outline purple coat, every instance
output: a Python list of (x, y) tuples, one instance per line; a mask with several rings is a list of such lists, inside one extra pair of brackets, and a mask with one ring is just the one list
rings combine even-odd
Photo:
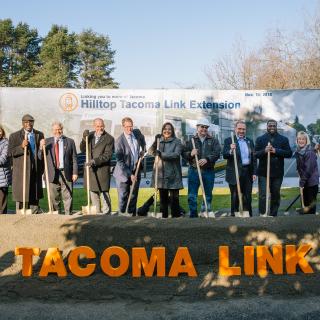
[(313, 148), (309, 145), (306, 150), (306, 151), (303, 155), (298, 152), (295, 153), (297, 164), (297, 168), (300, 178), (300, 184), (299, 182), (300, 187), (309, 187), (313, 186), (318, 185), (319, 181), (319, 174), (317, 162), (317, 157), (315, 152)]

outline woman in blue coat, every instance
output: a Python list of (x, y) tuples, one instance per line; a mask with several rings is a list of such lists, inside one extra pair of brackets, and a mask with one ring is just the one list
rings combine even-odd
[(4, 214), (7, 213), (8, 190), (9, 186), (11, 182), (11, 178), (10, 163), (8, 155), (8, 139), (6, 139), (5, 131), (1, 125), (0, 127), (0, 214)]
[(317, 157), (314, 148), (310, 144), (310, 139), (306, 132), (300, 131), (297, 135), (297, 150), (295, 154), (297, 163), (297, 169), (299, 174), (300, 180), (299, 184), (303, 191), (304, 202), (305, 208), (304, 213), (315, 214), (316, 212), (316, 203), (318, 190), (319, 178), (319, 174), (317, 162)]

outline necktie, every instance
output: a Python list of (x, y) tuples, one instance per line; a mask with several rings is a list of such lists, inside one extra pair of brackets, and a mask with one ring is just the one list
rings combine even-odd
[(97, 144), (100, 138), (101, 137), (96, 135), (95, 138), (95, 144)]
[(30, 146), (31, 151), (34, 156), (35, 150), (35, 143), (34, 134), (32, 133), (28, 133), (28, 138)]
[(59, 159), (59, 140), (57, 140), (55, 144), (55, 157), (56, 167), (58, 170), (60, 166)]
[(137, 153), (135, 149), (135, 144), (134, 146), (133, 137), (131, 133), (129, 136), (129, 143), (132, 155), (132, 166), (133, 168), (137, 160), (137, 156), (136, 158)]

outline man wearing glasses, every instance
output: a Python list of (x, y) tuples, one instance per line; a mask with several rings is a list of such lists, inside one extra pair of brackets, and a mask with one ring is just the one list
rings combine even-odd
[(40, 142), (44, 144), (44, 137), (43, 133), (33, 128), (34, 124), (34, 119), (31, 115), (27, 114), (22, 117), (22, 129), (11, 134), (9, 138), (9, 154), (12, 158), (13, 163), (12, 194), (13, 200), (16, 201), (16, 210), (22, 209), (23, 205), (23, 174), (24, 152), (24, 148), (27, 148), (26, 182), (26, 208), (31, 209), (34, 214), (38, 213), (39, 207), (39, 201), (43, 196), (42, 184), (43, 162), (38, 155), (38, 151), (40, 146)]
[[(280, 190), (284, 174), (284, 158), (291, 158), (292, 154), (288, 139), (277, 132), (277, 123), (274, 119), (267, 122), (267, 133), (257, 138), (255, 146), (256, 157), (259, 159), (258, 171), (259, 205), (259, 209), (260, 215), (264, 215), (266, 210), (266, 188), (267, 166), (267, 157), (269, 151), (270, 153), (270, 193), (271, 195), (270, 212), (269, 216), (277, 216), (278, 209), (280, 205)], [(270, 141), (270, 146), (267, 145)]]
[[(199, 176), (197, 171), (195, 155), (198, 155), (199, 163), (200, 168), (205, 191), (206, 200), (208, 207), (208, 211), (212, 210), (211, 204), (212, 200), (212, 192), (214, 184), (214, 177), (215, 179), (214, 169), (215, 163), (220, 157), (221, 148), (218, 140), (211, 136), (208, 132), (211, 123), (206, 119), (197, 120), (196, 133), (186, 144), (183, 156), (189, 163), (188, 178), (188, 201), (190, 212), (190, 218), (198, 217), (197, 206), (197, 201), (198, 191), (200, 184)], [(204, 203), (202, 203), (201, 208), (200, 216), (203, 216), (205, 209)], [(194, 139), (195, 147), (194, 149), (192, 145), (192, 138)]]

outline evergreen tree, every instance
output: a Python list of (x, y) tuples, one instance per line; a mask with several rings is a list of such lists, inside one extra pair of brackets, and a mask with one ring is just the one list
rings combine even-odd
[(14, 27), (12, 23), (11, 19), (6, 19), (4, 20), (0, 20), (0, 86), (8, 86), (10, 82), (10, 78), (9, 74), (12, 67), (12, 62), (11, 60), (13, 43), (14, 39)]
[(84, 30), (78, 37), (80, 68), (80, 77), (81, 87), (86, 88), (116, 88), (119, 86), (110, 75), (113, 70), (114, 58), (115, 51), (111, 50), (110, 45), (110, 40), (108, 36), (100, 35), (90, 30)]
[(47, 36), (44, 38), (40, 54), (41, 66), (38, 73), (31, 80), (32, 86), (37, 87), (49, 87), (53, 88), (74, 87), (78, 86), (77, 72), (78, 56), (78, 52), (76, 40), (76, 35), (73, 33), (68, 33), (67, 27), (53, 25)]

